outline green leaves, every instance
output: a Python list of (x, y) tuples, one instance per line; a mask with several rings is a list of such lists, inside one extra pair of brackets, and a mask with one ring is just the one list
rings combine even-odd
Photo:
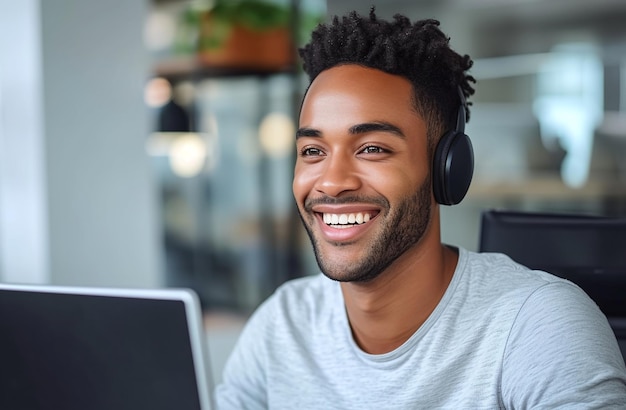
[(278, 27), (283, 27), (288, 26), (291, 15), (291, 10), (287, 7), (257, 0), (242, 0), (238, 1), (232, 0), (223, 0), (217, 2), (215, 6), (211, 11), (212, 18), (217, 21), (234, 25), (241, 25), (251, 30), (258, 31), (262, 31)]

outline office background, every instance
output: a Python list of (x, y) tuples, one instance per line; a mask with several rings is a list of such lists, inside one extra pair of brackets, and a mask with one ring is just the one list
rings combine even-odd
[[(193, 12), (207, 7), (211, 2), (174, 0), (134, 1), (0, 0), (0, 280), (7, 282), (120, 287), (187, 286), (197, 291), (207, 312), (207, 326), (222, 330), (213, 344), (227, 351), (247, 315), (284, 280), (317, 272), (308, 242), (293, 207), (291, 193), (292, 139), (298, 101), (307, 83), (294, 65), (228, 70), (206, 69), (194, 61), (199, 31)], [(467, 131), (475, 146), (476, 172), (468, 197), (460, 206), (443, 208), (443, 240), (475, 251), (478, 240), (480, 211), (492, 207), (626, 216), (626, 3), (619, 0), (502, 0), (392, 1), (320, 0), (275, 2), (298, 12), (297, 27), (288, 27), (296, 40), (313, 20), (355, 9), (365, 14), (374, 3), (380, 16), (389, 18), (397, 11), (414, 18), (437, 17), (455, 49), (476, 59), (472, 74), (479, 80)], [(162, 116), (171, 101), (187, 115), (186, 128), (167, 128)], [(214, 353), (217, 368), (225, 354)], [(170, 95), (161, 78), (173, 87)]]

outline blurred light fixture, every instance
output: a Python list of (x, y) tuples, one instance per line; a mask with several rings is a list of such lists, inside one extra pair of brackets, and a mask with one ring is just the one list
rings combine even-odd
[(216, 166), (217, 158), (217, 142), (213, 135), (209, 133), (167, 132), (156, 132), (151, 134), (146, 144), (146, 152), (153, 157), (167, 157), (172, 172), (179, 177), (188, 178), (199, 175), (203, 170), (208, 171), (212, 169)]
[(290, 153), (294, 143), (295, 135), (295, 126), (292, 119), (287, 115), (279, 112), (275, 112), (267, 115), (262, 121), (259, 128), (259, 137), (262, 148), (270, 157), (278, 158), (286, 156)]
[(172, 141), (169, 151), (169, 161), (172, 171), (178, 176), (187, 178), (197, 176), (204, 168), (207, 156), (207, 148), (205, 143), (199, 135), (194, 133), (185, 133), (180, 135)]

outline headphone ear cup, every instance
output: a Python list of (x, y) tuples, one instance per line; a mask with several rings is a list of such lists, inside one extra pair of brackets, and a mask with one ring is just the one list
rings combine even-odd
[(436, 148), (433, 163), (433, 189), (435, 198), (437, 202), (443, 205), (455, 205), (461, 202), (468, 190), (472, 179), (474, 167), (474, 158), (472, 145), (468, 136), (461, 132), (455, 131), (450, 131), (441, 138)]

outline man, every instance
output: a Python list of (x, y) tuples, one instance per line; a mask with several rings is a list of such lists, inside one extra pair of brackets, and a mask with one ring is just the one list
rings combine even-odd
[(441, 243), (439, 203), (456, 204), (464, 195), (471, 176), (471, 153), (462, 130), (468, 112), (465, 98), (473, 94), (470, 58), (453, 52), (435, 20), (412, 22), (399, 15), (390, 22), (378, 20), (373, 11), (365, 18), (355, 13), (317, 28), (310, 43), (299, 51), (311, 80), (301, 108), (293, 193), (323, 274), (286, 283), (256, 311), (245, 328), (226, 367), (223, 382), (215, 392), (219, 409), (380, 409), (441, 408), (464, 409), (521, 408), (626, 408), (626, 369), (606, 318), (589, 298), (575, 285), (543, 272), (530, 271), (501, 254), (478, 254)]

